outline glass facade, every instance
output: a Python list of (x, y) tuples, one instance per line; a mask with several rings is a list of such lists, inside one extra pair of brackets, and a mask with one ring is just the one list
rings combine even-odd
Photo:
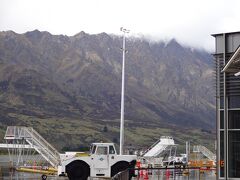
[[(240, 70), (240, 65), (232, 67), (231, 71), (222, 71), (228, 62), (233, 56), (240, 45), (240, 32), (230, 33), (220, 34), (214, 35), (216, 42), (216, 51), (214, 55), (215, 59), (216, 85), (216, 95), (217, 127), (217, 143), (218, 141), (217, 151), (218, 179), (240, 179), (240, 76), (233, 75)], [(233, 64), (236, 65), (236, 63)]]
[(228, 173), (229, 177), (231, 177), (236, 178), (236, 177), (240, 178), (240, 131), (229, 131), (228, 136), (229, 137), (228, 144)]
[(220, 130), (224, 130), (224, 111), (222, 109), (220, 112)]
[(224, 177), (224, 132), (222, 131), (220, 131), (220, 157), (219, 161), (220, 171), (220, 177)]
[(231, 129), (239, 129), (240, 131), (240, 110), (229, 110), (228, 113), (228, 128)]
[(230, 96), (229, 99), (229, 107), (230, 109), (235, 108), (240, 108), (240, 96)]

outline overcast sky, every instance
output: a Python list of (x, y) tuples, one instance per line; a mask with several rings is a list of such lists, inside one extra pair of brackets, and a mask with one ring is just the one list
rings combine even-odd
[(0, 31), (12, 30), (18, 33), (22, 33), (36, 29), (43, 31), (48, 31), (53, 34), (73, 35), (81, 31), (93, 34), (104, 32), (109, 33), (120, 34), (120, 27), (122, 26), (132, 30), (129, 35), (140, 36), (146, 36), (154, 40), (164, 40), (172, 38), (176, 38), (178, 41), (187, 45), (204, 48), (212, 51), (214, 48), (214, 39), (210, 35), (214, 33), (240, 31), (240, 15), (239, 10), (240, 4), (240, 0), (0, 0)]

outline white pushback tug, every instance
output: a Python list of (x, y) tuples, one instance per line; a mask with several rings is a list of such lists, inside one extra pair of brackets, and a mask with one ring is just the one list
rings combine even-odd
[[(129, 168), (134, 168), (135, 166), (137, 157), (134, 155), (118, 155), (116, 151), (115, 147), (113, 143), (93, 143), (90, 150), (90, 154), (82, 153), (77, 152), (73, 153), (66, 152), (65, 154), (60, 154), (61, 164), (58, 168), (58, 176), (65, 176), (67, 175), (70, 180), (85, 180), (89, 177), (102, 177), (107, 178), (112, 177), (119, 172), (120, 172)], [(129, 170), (129, 179), (134, 175), (134, 170)]]

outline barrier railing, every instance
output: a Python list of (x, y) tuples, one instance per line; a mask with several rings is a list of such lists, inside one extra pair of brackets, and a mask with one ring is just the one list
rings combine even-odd
[(216, 179), (216, 174), (215, 176), (216, 169), (214, 168), (191, 167), (182, 168), (172, 167), (174, 168), (144, 168), (128, 169), (124, 171), (120, 172), (113, 177), (112, 176), (112, 180), (128, 180), (130, 175), (130, 170), (134, 170), (135, 172), (135, 177), (132, 177), (132, 179), (143, 180), (147, 179), (151, 180), (162, 179), (178, 179), (179, 176), (185, 176), (184, 180), (191, 180), (189, 179), (200, 180), (205, 180)]
[[(10, 149), (14, 149), (11, 151), (9, 151), (10, 160), (13, 162), (13, 155), (16, 155), (17, 159), (16, 162), (16, 166), (17, 168), (20, 164), (24, 165), (26, 164), (26, 160), (25, 156), (23, 156), (25, 152), (23, 151), (28, 147), (35, 150), (38, 153), (49, 163), (52, 165), (50, 166), (57, 167), (60, 163), (60, 155), (58, 151), (49, 143), (36, 131), (31, 127), (15, 126), (8, 126), (5, 135), (4, 140), (5, 138), (7, 146), (8, 150)], [(29, 155), (29, 151), (26, 151), (27, 155)]]

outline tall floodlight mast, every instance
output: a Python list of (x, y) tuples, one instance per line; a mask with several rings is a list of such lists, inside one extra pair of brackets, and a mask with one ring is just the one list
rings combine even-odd
[(122, 27), (120, 29), (123, 33), (123, 44), (122, 53), (123, 51), (122, 58), (122, 79), (121, 96), (121, 110), (120, 127), (120, 155), (124, 154), (123, 153), (124, 137), (124, 97), (125, 81), (125, 55), (126, 51), (125, 44), (125, 37), (126, 33), (130, 33), (128, 32), (130, 31)]

